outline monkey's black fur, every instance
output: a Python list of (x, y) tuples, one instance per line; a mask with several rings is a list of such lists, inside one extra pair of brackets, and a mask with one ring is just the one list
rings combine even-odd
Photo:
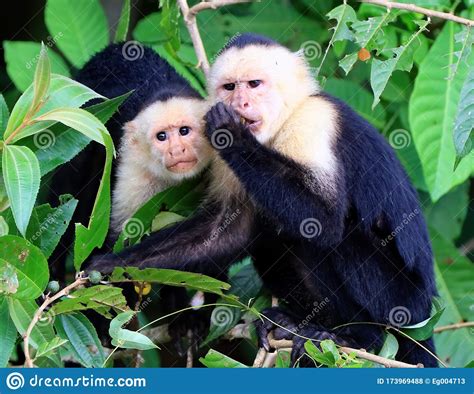
[[(180, 269), (217, 276), (232, 263), (250, 254), (265, 284), (289, 309), (272, 308), (264, 312), (274, 321), (303, 336), (318, 340), (333, 339), (338, 343), (366, 349), (379, 349), (383, 341), (383, 325), (395, 325), (399, 311), (405, 314), (404, 323), (414, 324), (429, 318), (432, 300), (436, 294), (431, 249), (426, 227), (416, 193), (391, 147), (375, 129), (344, 103), (326, 94), (320, 94), (321, 98), (333, 103), (339, 116), (334, 152), (338, 163), (336, 184), (337, 198), (331, 201), (318, 186), (316, 178), (309, 188), (307, 176), (313, 172), (292, 159), (260, 144), (240, 121), (239, 114), (219, 102), (207, 115), (208, 138), (223, 128), (232, 132), (233, 144), (217, 152), (239, 179), (249, 198), (235, 195), (227, 201), (212, 199), (192, 218), (154, 234), (141, 244), (123, 251), (119, 256), (106, 255), (95, 258), (92, 268), (109, 273), (118, 260), (124, 265)], [(436, 367), (436, 360), (418, 345), (403, 336), (398, 336), (400, 346), (397, 359), (411, 363), (422, 363), (427, 367)], [(239, 209), (239, 216), (209, 243), (205, 241), (222, 224), (226, 215)], [(260, 345), (268, 346), (266, 336), (275, 326), (265, 320), (257, 323)], [(321, 224), (315, 236), (309, 237), (302, 226), (315, 218)], [(304, 339), (290, 335), (295, 342), (292, 356), (294, 360), (302, 354)], [(421, 343), (434, 352), (433, 341), (429, 339)], [(288, 338), (287, 333), (281, 330), (274, 335)]]
[[(135, 118), (142, 109), (157, 101), (165, 101), (174, 97), (185, 97), (202, 99), (198, 92), (164, 60), (150, 48), (145, 46), (135, 46), (136, 52), (127, 53), (130, 48), (126, 42), (110, 45), (92, 57), (89, 61), (77, 74), (75, 79), (107, 98), (117, 97), (133, 90), (132, 94), (123, 102), (118, 111), (106, 124), (116, 146), (119, 146), (123, 133), (123, 124)], [(103, 147), (92, 143), (72, 160), (59, 168), (52, 180), (50, 202), (56, 204), (57, 196), (68, 193), (79, 199), (79, 203), (68, 229), (54, 253), (50, 262), (53, 277), (64, 280), (65, 262), (67, 255), (72, 249), (74, 237), (74, 223), (88, 224), (99, 185), (105, 161), (105, 153)], [(185, 290), (181, 288), (168, 289), (162, 295), (165, 299), (164, 306), (173, 305), (176, 309), (164, 311), (170, 312), (187, 307), (189, 300)], [(113, 240), (109, 239), (104, 252), (111, 248)], [(114, 162), (111, 181), (113, 189), (115, 168)], [(171, 329), (170, 334), (179, 332)]]

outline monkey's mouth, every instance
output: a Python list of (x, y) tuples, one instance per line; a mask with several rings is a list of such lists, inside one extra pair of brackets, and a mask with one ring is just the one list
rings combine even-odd
[(167, 166), (167, 169), (172, 172), (177, 173), (184, 173), (190, 171), (197, 164), (198, 160), (196, 159), (192, 159), (190, 160), (184, 160), (178, 161), (172, 164)]
[(262, 120), (254, 120), (244, 117), (241, 114), (240, 118), (241, 122), (249, 128), (251, 132), (255, 133), (256, 132), (257, 132), (262, 122), (260, 121)]

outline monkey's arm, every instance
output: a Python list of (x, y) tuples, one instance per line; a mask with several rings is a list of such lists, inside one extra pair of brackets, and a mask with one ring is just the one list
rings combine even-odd
[(234, 211), (240, 212), (233, 221), (229, 222), (225, 215), (232, 212), (232, 206), (223, 208), (221, 204), (210, 204), (203, 207), (191, 218), (155, 233), (139, 244), (124, 250), (118, 254), (108, 254), (94, 257), (87, 270), (97, 270), (103, 273), (109, 273), (117, 266), (133, 266), (141, 268), (165, 268), (183, 270), (201, 273), (212, 276), (218, 276), (225, 272), (228, 266), (234, 262), (244, 257), (246, 247), (250, 237), (248, 214), (234, 207)]
[(246, 190), (264, 213), (282, 225), (282, 230), (292, 237), (309, 239), (323, 246), (330, 246), (339, 242), (342, 238), (347, 197), (341, 180), (337, 182), (337, 197), (332, 199), (325, 194), (317, 183), (316, 178), (311, 170), (284, 156), (279, 153), (260, 144), (245, 126), (240, 123), (238, 115), (230, 108), (220, 103), (211, 109), (207, 116), (207, 132), (210, 140), (216, 142), (220, 136), (212, 134), (231, 132), (233, 140), (231, 144), (217, 151), (243, 184)]

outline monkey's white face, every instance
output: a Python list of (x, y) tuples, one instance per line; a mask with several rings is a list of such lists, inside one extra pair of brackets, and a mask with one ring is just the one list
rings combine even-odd
[(270, 139), (279, 127), (279, 119), (284, 107), (284, 102), (269, 75), (263, 72), (257, 72), (253, 76), (236, 79), (228, 78), (221, 83), (218, 87), (216, 96), (218, 101), (221, 101), (230, 106), (241, 116), (241, 120), (246, 124), (259, 142), (264, 143)]
[(260, 143), (266, 143), (280, 130), (293, 111), (297, 109), (301, 102), (307, 97), (318, 92), (317, 82), (311, 76), (304, 58), (301, 54), (291, 52), (282, 46), (272, 46), (250, 45), (243, 48), (231, 48), (225, 51), (217, 58), (210, 71), (208, 78), (209, 96), (214, 103), (221, 101), (233, 107), (242, 117)]
[(209, 161), (211, 149), (203, 133), (203, 118), (208, 107), (202, 100), (182, 98), (174, 98), (165, 102), (156, 102), (142, 112), (131, 122), (126, 124), (126, 131), (135, 147), (136, 156), (130, 159), (138, 161), (150, 171), (154, 176), (178, 181), (182, 179), (192, 177), (203, 169)]

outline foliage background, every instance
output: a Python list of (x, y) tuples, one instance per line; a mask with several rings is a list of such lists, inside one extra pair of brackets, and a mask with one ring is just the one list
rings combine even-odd
[[(355, 2), (347, 6), (340, 1), (269, 0), (202, 12), (197, 19), (207, 54), (211, 62), (227, 39), (242, 32), (252, 31), (270, 36), (293, 50), (303, 50), (324, 90), (349, 103), (385, 135), (396, 151), (418, 191), (429, 227), (436, 258), (436, 274), (443, 312), (437, 326), (474, 320), (474, 288), (473, 284), (474, 230), (473, 188), (474, 154), (471, 150), (474, 100), (474, 74), (473, 33), (461, 25), (435, 18), (427, 25), (424, 15), (393, 11), (389, 16), (384, 8)], [(36, 155), (39, 166), (29, 174), (26, 197), (12, 204), (7, 195), (11, 182), (0, 188), (0, 319), (1, 349), (12, 349), (0, 358), (0, 364), (21, 362), (20, 338), (38, 307), (34, 300), (43, 293), (50, 278), (46, 261), (59, 241), (78, 201), (62, 196), (56, 208), (42, 204), (48, 191), (48, 177), (57, 166), (69, 160), (93, 139), (106, 146), (111, 161), (112, 148), (99, 130), (121, 101), (110, 100), (89, 111), (97, 116), (92, 120), (73, 111), (95, 94), (76, 87), (64, 95), (54, 95), (54, 89), (70, 83), (53, 77), (49, 85), (50, 109), (65, 107), (68, 113), (52, 120), (64, 124), (42, 123), (46, 128), (32, 132), (3, 153), (3, 169), (18, 158), (15, 151)], [(34, 80), (35, 70), (40, 62), (41, 40), (45, 43), (52, 73), (70, 77), (94, 54), (115, 38), (132, 39), (151, 46), (204, 94), (204, 75), (194, 66), (197, 62), (190, 38), (173, 2), (164, 1), (160, 10), (156, 1), (132, 1), (128, 34), (121, 7), (128, 2), (85, 0), (16, 1), (17, 10), (2, 23), (2, 68), (0, 83), (3, 98), (0, 134), (7, 129), (7, 116), (20, 96)], [(91, 323), (80, 311), (91, 308), (110, 318), (127, 310), (120, 289), (102, 285), (93, 290), (79, 289), (84, 304), (54, 306), (50, 324), (39, 324), (34, 328), (31, 342), (38, 365), (62, 365), (66, 355), (85, 366), (100, 366), (105, 362), (106, 354)], [(105, 234), (110, 205), (106, 170), (95, 220), (78, 227), (74, 258), (68, 269), (68, 281)], [(439, 357), (452, 366), (466, 366), (474, 353), (474, 332), (471, 327), (435, 334)], [(250, 262), (246, 261), (233, 269), (231, 277), (232, 292), (245, 304), (256, 299), (254, 306), (258, 311), (270, 301), (256, 279)], [(156, 206), (165, 200), (174, 214), (184, 216), (192, 209), (177, 203), (196, 185), (188, 186), (156, 198), (141, 214), (142, 219), (158, 212)], [(420, 0), (412, 3), (474, 19), (473, 0)], [(255, 347), (241, 342), (236, 345), (224, 343), (220, 349), (245, 362), (253, 358)], [(144, 339), (135, 337), (145, 351), (145, 366), (158, 365), (166, 350), (158, 351)], [(225, 326), (212, 326), (208, 344), (245, 317), (242, 311), (235, 309)], [(154, 284), (150, 304), (140, 316), (141, 325), (159, 315), (159, 297)], [(27, 249), (31, 271), (23, 270), (16, 285), (10, 279), (19, 272), (18, 254)], [(154, 283), (179, 283), (179, 277), (166, 278), (150, 273), (138, 279)], [(186, 287), (210, 291), (215, 282), (197, 285), (191, 275)], [(91, 123), (77, 133), (72, 113)], [(93, 294), (112, 301), (102, 310)], [(53, 137), (53, 143), (45, 148), (39, 137)], [(219, 296), (227, 286), (218, 284), (213, 289)], [(27, 108), (35, 98), (30, 95), (21, 108)], [(163, 217), (154, 227), (159, 229), (169, 218)], [(41, 230), (52, 215), (55, 223)], [(53, 342), (56, 332), (64, 342)], [(34, 87), (40, 89), (42, 80), (36, 80)], [(75, 89), (86, 95), (80, 100)], [(115, 336), (123, 335), (120, 326)], [(95, 352), (88, 351), (93, 344)]]

